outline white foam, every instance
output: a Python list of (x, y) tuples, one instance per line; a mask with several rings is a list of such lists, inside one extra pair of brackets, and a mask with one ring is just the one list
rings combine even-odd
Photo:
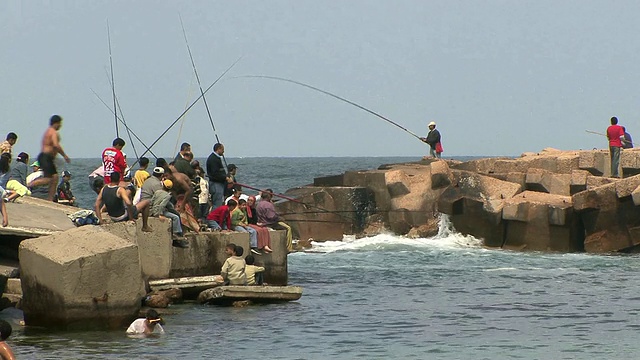
[(482, 241), (471, 236), (462, 235), (456, 231), (446, 215), (441, 215), (439, 223), (439, 230), (436, 236), (428, 238), (417, 238), (415, 239), (388, 233), (384, 233), (369, 237), (357, 239), (352, 235), (345, 235), (341, 241), (313, 242), (313, 246), (311, 252), (319, 252), (328, 253), (338, 251), (344, 251), (365, 250), (373, 251), (399, 247), (450, 250), (456, 250), (474, 248), (481, 248)]

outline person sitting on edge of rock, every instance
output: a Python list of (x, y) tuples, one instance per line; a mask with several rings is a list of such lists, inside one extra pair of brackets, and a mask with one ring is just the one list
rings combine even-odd
[(240, 232), (244, 232), (249, 233), (250, 239), (250, 251), (257, 255), (262, 255), (258, 250), (258, 236), (257, 232), (254, 228), (250, 227), (247, 221), (246, 213), (243, 211), (243, 207), (246, 207), (246, 200), (240, 200), (235, 208), (231, 213), (231, 224), (234, 231)]
[(628, 149), (633, 148), (633, 141), (631, 135), (627, 132), (625, 127), (623, 125), (622, 128), (624, 135), (622, 139), (621, 137), (622, 145), (623, 145), (622, 148), (624, 149)]
[(272, 193), (265, 191), (261, 193), (261, 200), (258, 204), (256, 210), (258, 217), (258, 226), (265, 226), (277, 230), (286, 230), (287, 242), (287, 248), (289, 252), (293, 251), (292, 240), (292, 230), (289, 225), (282, 221), (275, 209), (275, 207), (271, 201), (272, 197)]
[(229, 256), (223, 265), (221, 271), (221, 275), (225, 281), (225, 285), (246, 285), (247, 281), (245, 271), (246, 262), (242, 257), (243, 253), (243, 247), (230, 243), (225, 248), (225, 253)]
[(6, 195), (6, 191), (1, 187), (0, 188), (0, 211), (2, 214), (2, 227), (4, 227), (8, 226), (8, 214), (6, 205), (4, 199)]
[(241, 185), (235, 184), (233, 187), (232, 191), (232, 195), (226, 198), (225, 201), (225, 205), (229, 200), (233, 199), (237, 202), (240, 200), (248, 200), (249, 196), (245, 194), (243, 194), (242, 187)]
[(248, 255), (245, 259), (246, 266), (245, 267), (245, 272), (247, 281), (247, 285), (264, 285), (264, 274), (265, 268), (263, 267), (254, 265), (255, 260), (252, 255)]
[(56, 196), (54, 197), (54, 201), (66, 205), (75, 206), (75, 201), (76, 199), (71, 190), (71, 183), (70, 185), (71, 173), (65, 169), (61, 174), (61, 181), (57, 189)]
[(238, 203), (234, 200), (230, 200), (227, 205), (222, 205), (212, 210), (207, 216), (207, 224), (208, 228), (217, 231), (221, 230), (226, 231), (224, 230), (232, 231), (231, 213), (236, 207)]
[(144, 336), (159, 334), (164, 334), (165, 332), (162, 326), (164, 323), (163, 319), (159, 315), (156, 310), (152, 309), (148, 309), (146, 313), (146, 317), (137, 319), (133, 321), (126, 331), (126, 335), (146, 335)]
[(125, 189), (119, 186), (120, 178), (120, 173), (114, 171), (110, 177), (110, 183), (102, 188), (95, 202), (95, 211), (99, 221), (99, 223), (102, 223), (102, 214), (101, 209), (103, 204), (105, 206), (108, 214), (113, 222), (119, 222), (128, 220), (133, 221), (137, 218), (138, 212), (137, 208), (132, 203)]
[(0, 144), (0, 154), (9, 153), (10, 156), (12, 153), (12, 147), (17, 141), (17, 136), (18, 135), (13, 132), (9, 132), (6, 137), (6, 140)]
[[(254, 229), (257, 233), (257, 246), (258, 250), (262, 250), (268, 253), (272, 253), (271, 245), (270, 236), (268, 228), (257, 225), (257, 215), (255, 209), (249, 209), (247, 201), (241, 199), (238, 203), (238, 208), (243, 212), (245, 222), (247, 227)], [(250, 223), (249, 211), (256, 215), (256, 223)]]
[(4, 360), (15, 360), (16, 358), (13, 352), (11, 347), (5, 342), (10, 336), (12, 332), (12, 327), (8, 322), (4, 320), (0, 320), (0, 358)]
[(150, 215), (156, 217), (163, 216), (171, 220), (173, 238), (172, 245), (178, 247), (184, 248), (188, 247), (188, 243), (184, 240), (181, 220), (179, 215), (171, 202), (172, 195), (171, 195), (170, 191), (173, 186), (172, 180), (166, 179), (162, 181), (163, 188), (155, 192), (152, 198), (150, 208)]
[(151, 232), (152, 228), (148, 224), (148, 219), (150, 211), (150, 206), (152, 198), (156, 191), (162, 189), (162, 179), (165, 173), (165, 168), (156, 166), (153, 170), (152, 175), (145, 181), (141, 189), (141, 193), (139, 201), (136, 205), (142, 214), (142, 231)]
[(31, 192), (26, 185), (27, 184), (26, 179), (28, 172), (28, 168), (29, 154), (22, 152), (16, 157), (16, 163), (9, 172), (5, 189), (10, 191), (13, 193), (6, 199), (9, 201), (13, 201), (17, 198), (23, 196), (31, 196)]
[(139, 160), (139, 168), (134, 174), (134, 181), (137, 188), (141, 188), (146, 180), (147, 179), (151, 176), (147, 170), (149, 163), (149, 159), (146, 157), (141, 157)]
[(98, 195), (100, 191), (105, 184), (104, 179), (104, 174), (105, 174), (103, 165), (101, 165), (93, 171), (88, 177), (89, 183), (90, 188)]

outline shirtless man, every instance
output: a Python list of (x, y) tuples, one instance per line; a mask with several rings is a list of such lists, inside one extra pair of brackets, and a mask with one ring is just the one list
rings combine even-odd
[(58, 181), (58, 173), (55, 164), (55, 159), (58, 154), (62, 155), (65, 161), (69, 163), (70, 159), (66, 154), (60, 144), (60, 138), (58, 132), (62, 125), (62, 118), (58, 115), (53, 115), (50, 119), (50, 125), (43, 136), (41, 152), (37, 158), (44, 175), (31, 183), (32, 187), (49, 184), (48, 199), (49, 201), (53, 201)]
[(181, 211), (184, 209), (186, 203), (190, 198), (193, 190), (191, 186), (190, 178), (186, 175), (176, 170), (176, 169), (173, 165), (169, 165), (170, 171), (166, 173), (166, 177), (173, 181), (173, 187), (172, 191), (177, 199), (176, 210)]

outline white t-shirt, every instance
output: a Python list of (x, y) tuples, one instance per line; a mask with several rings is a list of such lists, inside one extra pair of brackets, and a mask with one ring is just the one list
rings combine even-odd
[[(144, 323), (146, 319), (144, 318), (140, 318), (138, 319), (137, 319), (130, 325), (126, 331), (126, 334), (131, 335), (137, 335), (144, 334), (145, 328), (145, 327)], [(153, 331), (154, 334), (165, 334), (164, 330), (160, 324), (156, 324)]]
[(203, 175), (200, 179), (200, 183), (199, 183), (201, 191), (199, 195), (199, 204), (207, 204), (209, 200), (209, 185), (207, 180)]
[(33, 172), (26, 177), (26, 184), (29, 185), (35, 180), (39, 178), (44, 176), (44, 172), (42, 170), (38, 170), (38, 171)]

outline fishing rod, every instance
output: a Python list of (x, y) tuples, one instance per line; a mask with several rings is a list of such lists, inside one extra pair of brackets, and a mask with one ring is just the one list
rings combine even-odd
[[(188, 41), (186, 32), (181, 15), (179, 14), (180, 23), (181, 23), (182, 30), (186, 45), (189, 55), (192, 66), (199, 88), (209, 119), (216, 139), (216, 143), (221, 143), (216, 130), (209, 107), (206, 99), (196, 67), (195, 63)], [(227, 169), (228, 165), (225, 157), (223, 153), (222, 158)]]
[(347, 103), (367, 112), (375, 116), (384, 120), (408, 133), (423, 142), (422, 138), (413, 132), (409, 130), (403, 126), (393, 121), (382, 115), (356, 103), (340, 96), (334, 94), (325, 90), (298, 81), (280, 77), (260, 75), (246, 75), (242, 76), (237, 76), (232, 78), (255, 78), (275, 80), (280, 81), (292, 83), (301, 86), (317, 91)]
[[(603, 133), (597, 132), (596, 131), (584, 130), (588, 133), (604, 136), (608, 138), (608, 135)], [(621, 138), (620, 137), (621, 142), (625, 143), (625, 144), (629, 143), (629, 141), (625, 139)]]
[[(110, 29), (108, 20), (107, 19), (108, 41), (109, 59), (110, 63), (111, 79), (112, 90), (113, 102), (113, 109), (117, 111), (116, 102), (115, 87), (113, 71), (113, 68), (112, 53), (110, 35)], [(115, 118), (114, 122), (115, 120), (116, 137), (120, 138), (119, 137), (118, 117), (116, 112), (114, 111)]]
[[(134, 132), (127, 126), (125, 122), (116, 115), (116, 119), (120, 121), (127, 129), (151, 154), (153, 156), (157, 159), (158, 158)], [(114, 112), (109, 106), (94, 90), (90, 88), (90, 89), (93, 93), (102, 103), (111, 113), (115, 113)]]
[[(150, 149), (157, 144), (157, 143), (174, 125), (180, 121), (180, 120), (204, 95), (207, 92), (215, 85), (216, 85), (221, 78), (229, 71), (240, 61), (242, 57), (239, 57), (236, 61), (229, 66), (214, 82), (195, 100), (179, 115), (177, 119), (173, 121), (169, 127), (153, 142), (141, 156), (143, 156), (148, 152), (150, 152)], [(136, 161), (131, 167), (135, 166), (138, 161)]]
[[(284, 195), (271, 192), (272, 195), (286, 200), (300, 204), (306, 207), (316, 208), (324, 213), (334, 214), (344, 218), (352, 221), (356, 221), (357, 219), (343, 215), (338, 212), (325, 209), (324, 208), (309, 204), (301, 201)], [(235, 182), (234, 185), (238, 185), (249, 189), (261, 192), (265, 190), (257, 188), (248, 185)]]
[[(117, 109), (119, 110), (120, 114), (121, 120), (125, 126), (128, 135), (129, 141), (134, 152), (135, 157), (138, 158), (138, 154), (135, 145), (132, 138), (130, 129), (129, 128), (126, 123), (126, 121), (117, 96), (114, 98), (116, 99)], [(110, 84), (114, 90), (114, 84), (109, 80)], [(116, 118), (117, 119), (118, 119), (117, 114), (115, 114)], [(108, 72), (107, 74), (107, 78), (109, 79)]]

